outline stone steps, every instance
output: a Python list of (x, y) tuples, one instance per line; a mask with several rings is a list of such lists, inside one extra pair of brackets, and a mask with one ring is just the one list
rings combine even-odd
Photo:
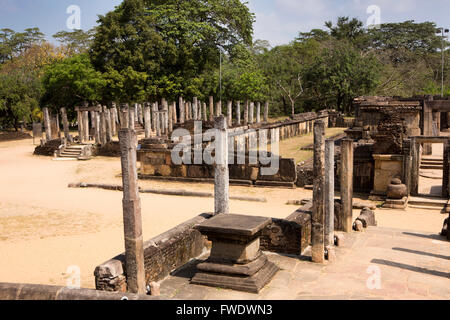
[(439, 170), (443, 170), (443, 165), (422, 165), (421, 164), (420, 169), (424, 169)]
[(59, 155), (59, 158), (71, 159), (76, 160), (82, 155), (84, 146), (80, 145), (72, 145), (68, 146), (61, 151)]

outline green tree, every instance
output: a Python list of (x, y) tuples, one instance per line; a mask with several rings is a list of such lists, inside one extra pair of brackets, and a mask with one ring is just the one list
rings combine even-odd
[(181, 93), (187, 96), (198, 91), (197, 85), (201, 85), (202, 81), (198, 76), (207, 72), (213, 72), (219, 63), (219, 45), (229, 52), (236, 44), (245, 43), (251, 46), (253, 17), (245, 4), (238, 0), (195, 0), (191, 1), (169, 0), (126, 0), (113, 11), (99, 17), (99, 23), (92, 47), (91, 56), (94, 66), (100, 71), (104, 72), (111, 68), (119, 72), (131, 67), (134, 71), (147, 73), (147, 95), (160, 97), (164, 94), (168, 98), (174, 98)]
[(69, 55), (74, 55), (82, 53), (86, 53), (90, 47), (95, 33), (95, 29), (88, 30), (90, 31), (77, 30), (70, 32), (65, 31), (61, 31), (53, 35), (53, 37), (60, 42), (67, 48)]
[(48, 67), (43, 78), (43, 84), (45, 93), (42, 99), (42, 104), (52, 106), (57, 110), (61, 107), (65, 107), (69, 110), (77, 105), (81, 105), (85, 101), (94, 103), (102, 101), (102, 94), (106, 82), (101, 73), (95, 70), (91, 64), (89, 57), (85, 54), (81, 54), (64, 60)]

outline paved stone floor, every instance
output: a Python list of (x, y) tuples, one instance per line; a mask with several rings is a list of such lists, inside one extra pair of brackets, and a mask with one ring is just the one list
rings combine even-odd
[(356, 299), (450, 299), (450, 243), (439, 235), (412, 231), (372, 227), (361, 233), (345, 234), (344, 246), (337, 248), (337, 258), (334, 262), (321, 265), (311, 263), (308, 254), (298, 257), (267, 253), (270, 260), (279, 266), (280, 270), (266, 287), (258, 294), (254, 294), (188, 284), (195, 272), (195, 265), (199, 261), (194, 261), (166, 279), (161, 284), (161, 297), (188, 300), (239, 300), (243, 299), (259, 300), (328, 299), (338, 300)]

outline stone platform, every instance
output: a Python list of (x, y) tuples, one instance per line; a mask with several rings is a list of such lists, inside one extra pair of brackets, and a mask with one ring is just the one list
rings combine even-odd
[[(403, 299), (409, 300), (420, 299), (450, 299), (450, 244), (445, 237), (427, 232), (413, 231), (375, 227), (370, 227), (361, 233), (353, 232), (345, 235), (343, 246), (336, 248), (337, 259), (333, 263), (321, 265), (311, 263), (308, 253), (301, 257), (266, 253), (268, 259), (281, 269), (266, 286), (257, 294), (191, 284), (190, 279), (196, 274), (196, 266), (204, 260), (196, 260), (169, 277), (161, 283), (161, 298), (168, 298), (192, 300), (243, 300), (291, 300), (326, 299), (341, 300), (354, 299), (358, 300)], [(379, 286), (372, 280), (379, 276)], [(207, 259), (207, 253), (202, 259)]]
[(262, 230), (271, 223), (271, 218), (229, 214), (220, 214), (195, 227), (212, 242), (212, 246), (210, 255), (207, 261), (198, 265), (196, 275), (192, 278), (191, 283), (215, 287), (225, 288), (248, 292), (257, 293), (270, 281), (278, 270), (278, 267), (267, 259), (260, 249), (260, 237)]

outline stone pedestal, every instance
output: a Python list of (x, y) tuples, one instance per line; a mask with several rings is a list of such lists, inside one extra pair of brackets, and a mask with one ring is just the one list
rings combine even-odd
[(207, 261), (198, 265), (196, 275), (192, 278), (191, 283), (248, 292), (257, 293), (269, 282), (278, 270), (277, 266), (269, 261), (260, 249), (260, 235), (262, 230), (271, 223), (271, 218), (229, 214), (220, 214), (195, 227), (212, 242), (212, 247), (210, 256)]
[(374, 186), (373, 190), (371, 193), (371, 197), (382, 196), (386, 196), (388, 187), (394, 177), (403, 177), (403, 155), (384, 155), (374, 154), (373, 157), (375, 161)]

